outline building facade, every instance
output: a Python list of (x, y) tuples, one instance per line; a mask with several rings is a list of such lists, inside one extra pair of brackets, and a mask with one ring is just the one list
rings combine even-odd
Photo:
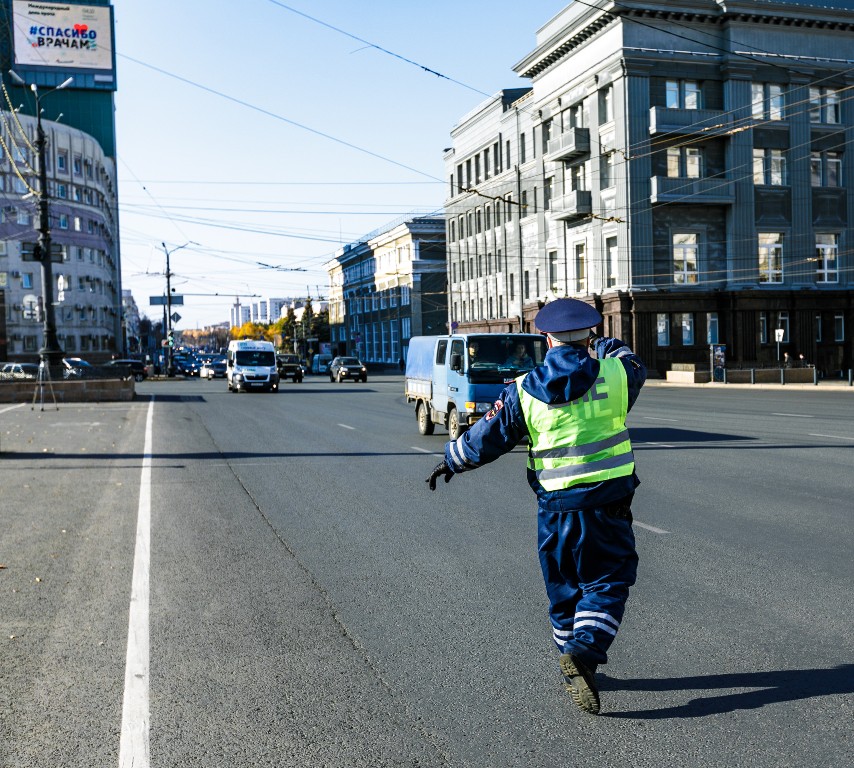
[[(123, 311), (118, 250), (117, 189), (115, 164), (91, 136), (65, 124), (42, 120), (48, 143), (46, 152), (51, 236), (56, 255), (52, 270), (57, 334), (61, 348), (70, 356), (90, 354), (94, 360), (109, 358), (110, 354), (124, 351), (122, 323)], [(4, 149), (0, 162), (0, 284), (5, 293), (6, 360), (34, 359), (43, 343), (42, 292), (40, 263), (27, 259), (38, 239), (38, 201), (29, 191), (38, 184), (34, 178), (37, 162), (33, 152), (36, 128), (36, 119), (19, 113), (0, 112), (0, 135)]]
[(854, 48), (854, 18), (839, 12), (841, 0), (816, 2), (682, 0), (674, 2), (571, 4), (538, 31), (535, 49), (514, 68), (533, 82), (530, 91), (504, 91), (464, 118), (452, 131), (453, 147), (445, 153), (449, 189), (446, 204), (451, 323), (470, 330), (530, 328), (541, 304), (561, 295), (593, 302), (605, 315), (604, 332), (625, 338), (661, 376), (676, 363), (707, 363), (710, 344), (724, 344), (729, 365), (774, 365), (782, 352), (801, 354), (828, 374), (851, 366), (854, 310), (850, 248), (854, 234), (854, 198), (846, 186), (854, 178), (852, 61), (843, 57)]
[(370, 364), (397, 364), (407, 356), (409, 339), (413, 336), (441, 334), (447, 330), (447, 303), (445, 229), (443, 217), (428, 216), (411, 218), (373, 233), (361, 241), (344, 246), (325, 267), (330, 275), (329, 322), (333, 354), (354, 354)]
[(40, 196), (36, 120), (39, 105), (46, 138), (45, 153), (47, 178), (48, 226), (55, 250), (51, 291), (58, 344), (67, 355), (83, 355), (98, 363), (117, 353), (126, 353), (122, 301), (117, 190), (114, 92), (116, 88), (113, 12), (110, 0), (72, 0), (25, 3), (0, 0), (0, 70), (2, 77), (0, 108), (0, 289), (5, 304), (0, 335), (0, 359), (35, 359), (43, 344), (42, 265), (30, 258), (41, 227), (37, 203)]

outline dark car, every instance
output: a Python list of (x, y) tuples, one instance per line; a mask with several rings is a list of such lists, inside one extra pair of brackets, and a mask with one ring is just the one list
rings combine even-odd
[(357, 381), (367, 382), (367, 368), (361, 361), (354, 357), (335, 357), (329, 365), (329, 373), (330, 381), (338, 381), (339, 383), (348, 378)]
[(72, 357), (74, 358), (63, 358), (62, 362), (63, 368), (63, 377), (67, 379), (86, 378), (93, 376), (94, 372), (93, 366), (86, 361), (80, 358)]
[(135, 381), (139, 382), (147, 378), (148, 373), (145, 364), (141, 361), (134, 359), (114, 359), (105, 364), (108, 367), (120, 367), (128, 370), (128, 375), (133, 377)]
[(277, 368), (280, 376), (280, 380), (286, 379), (290, 379), (296, 383), (302, 382), (304, 372), (298, 355), (292, 354), (277, 354)]

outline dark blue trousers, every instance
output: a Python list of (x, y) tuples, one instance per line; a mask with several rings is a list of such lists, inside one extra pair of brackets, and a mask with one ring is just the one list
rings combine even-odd
[(591, 665), (607, 663), (607, 651), (614, 639), (622, 620), (630, 587), (635, 583), (638, 560), (631, 520), (615, 518), (603, 508), (562, 511), (550, 511), (540, 508), (538, 514), (538, 544), (540, 561), (550, 605), (550, 615), (555, 643), (562, 653), (570, 653)]

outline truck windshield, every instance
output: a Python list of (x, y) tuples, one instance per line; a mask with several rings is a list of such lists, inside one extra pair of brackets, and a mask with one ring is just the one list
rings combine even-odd
[(508, 334), (506, 335), (470, 336), (467, 341), (467, 369), (472, 381), (489, 382), (506, 380), (542, 364), (547, 348), (545, 340), (541, 338)]
[(272, 367), (276, 365), (275, 356), (274, 352), (261, 350), (238, 350), (235, 354), (235, 361), (238, 366), (250, 367), (253, 366), (265, 366)]

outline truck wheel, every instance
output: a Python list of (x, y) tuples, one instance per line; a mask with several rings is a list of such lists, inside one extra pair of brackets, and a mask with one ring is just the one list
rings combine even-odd
[(421, 435), (432, 435), (434, 431), (434, 424), (431, 418), (426, 404), (419, 402), (416, 408), (416, 416), (418, 424), (418, 430)]
[(466, 427), (460, 424), (457, 409), (452, 408), (448, 415), (448, 432), (451, 440), (456, 440), (466, 431)]

